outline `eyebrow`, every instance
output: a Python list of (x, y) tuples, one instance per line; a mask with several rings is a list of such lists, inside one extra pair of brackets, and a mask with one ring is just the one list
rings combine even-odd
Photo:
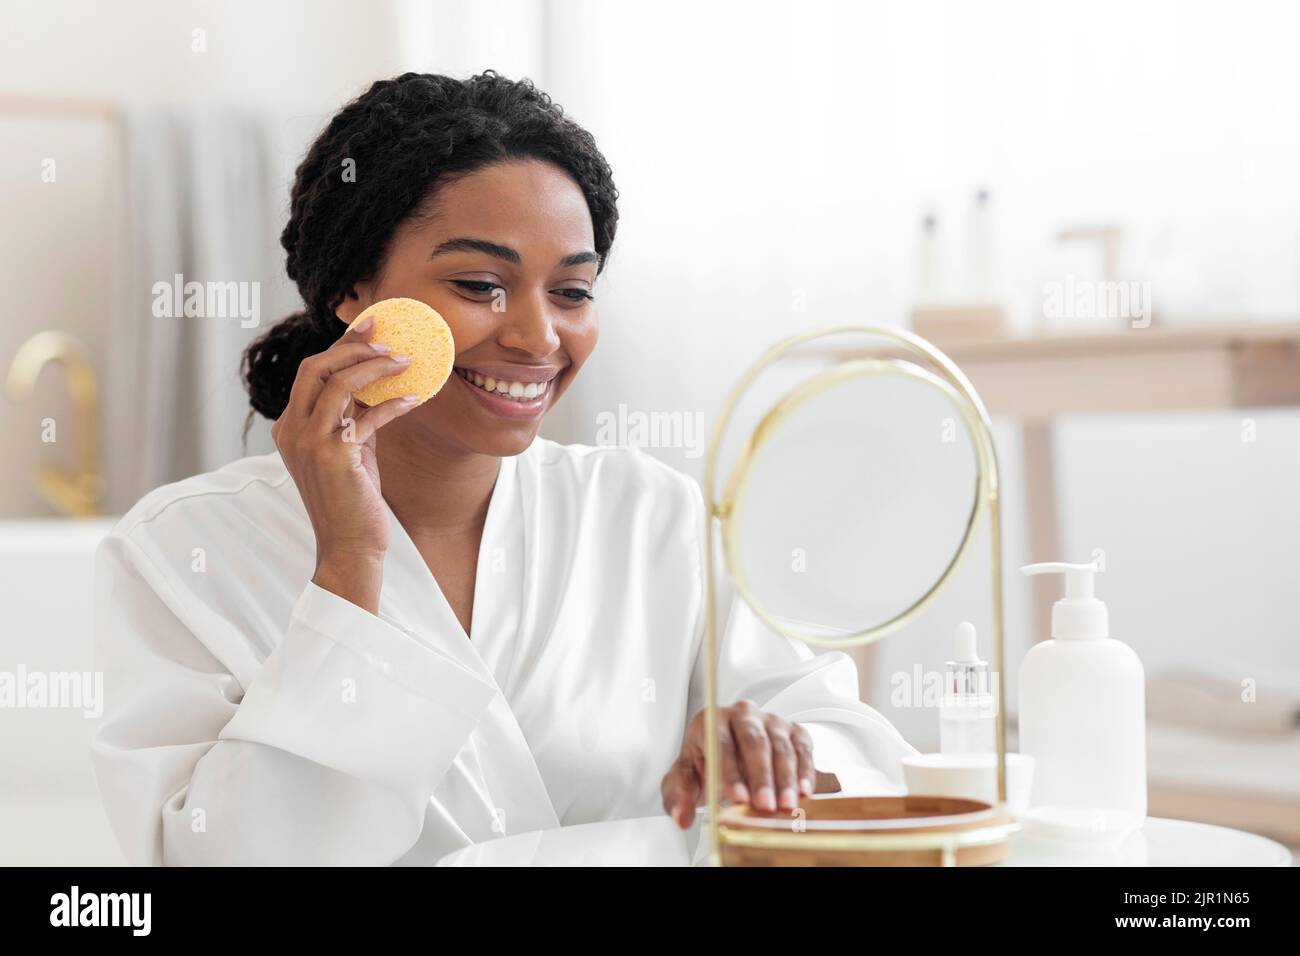
[[(516, 265), (521, 264), (522, 258), (517, 250), (488, 240), (469, 237), (458, 237), (445, 241), (435, 248), (431, 258), (448, 253), (469, 251), (483, 253)], [(590, 263), (599, 265), (600, 259), (598, 253), (588, 250), (570, 254), (560, 259), (559, 266), (565, 268)]]

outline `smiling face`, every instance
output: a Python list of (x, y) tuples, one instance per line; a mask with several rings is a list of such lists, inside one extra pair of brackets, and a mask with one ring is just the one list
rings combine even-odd
[(547, 411), (568, 387), (597, 343), (597, 317), (593, 298), (597, 267), (591, 216), (581, 188), (561, 168), (535, 159), (499, 162), (439, 186), (432, 215), (417, 215), (396, 230), (385, 260), (375, 278), (354, 287), (337, 310), (338, 318), (348, 324), (373, 302), (398, 296), (421, 300), (439, 312), (449, 324), (456, 346), (455, 372), (434, 398), (384, 428), (384, 433), (403, 440), (438, 442), (449, 450), (502, 457), (519, 454), (532, 442)]

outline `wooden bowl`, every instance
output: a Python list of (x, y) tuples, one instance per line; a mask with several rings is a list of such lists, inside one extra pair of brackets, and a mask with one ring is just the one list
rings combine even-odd
[(1007, 856), (1010, 818), (1005, 809), (974, 800), (942, 796), (909, 795), (880, 797), (828, 796), (801, 799), (802, 816), (754, 811), (749, 805), (728, 805), (721, 810), (723, 864), (729, 866), (979, 866), (1000, 862)]

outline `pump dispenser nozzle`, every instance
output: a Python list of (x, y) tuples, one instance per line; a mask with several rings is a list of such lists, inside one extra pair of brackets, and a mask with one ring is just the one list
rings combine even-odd
[(1064, 573), (1066, 577), (1066, 596), (1053, 604), (1052, 621), (1052, 635), (1054, 639), (1103, 638), (1108, 636), (1108, 614), (1106, 605), (1094, 597), (1094, 575), (1103, 571), (1100, 562), (1096, 560), (1086, 564), (1055, 562), (1033, 564), (1022, 567), (1021, 572), (1028, 576), (1049, 573)]

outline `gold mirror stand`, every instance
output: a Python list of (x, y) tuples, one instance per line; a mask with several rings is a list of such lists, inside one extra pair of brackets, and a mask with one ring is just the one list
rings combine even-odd
[[(990, 527), (992, 606), (996, 686), (997, 798), (1000, 808), (1006, 804), (1005, 700), (1000, 511), (997, 461), (988, 414), (975, 389), (954, 362), (927, 340), (899, 328), (841, 324), (799, 334), (777, 343), (746, 370), (723, 404), (710, 439), (704, 474), (706, 573), (705, 641), (706, 667), (706, 779), (712, 864), (722, 865), (722, 844), (731, 836), (744, 845), (792, 846), (837, 843), (859, 849), (886, 850), (901, 846), (938, 849), (944, 862), (950, 862), (963, 840), (988, 838), (969, 833), (964, 837), (940, 834), (910, 836), (799, 834), (796, 843), (787, 834), (729, 831), (721, 822), (721, 790), (718, 683), (718, 640), (715, 621), (714, 521), (722, 523), (726, 560), (738, 593), (764, 622), (790, 637), (812, 644), (846, 647), (866, 645), (906, 625), (928, 606), (954, 573), (971, 540), (980, 510), (988, 508)], [(935, 584), (918, 600), (894, 617), (878, 625), (840, 639), (828, 640), (793, 633), (773, 620), (756, 599), (736, 565), (731, 518), (743, 486), (742, 473), (751, 454), (788, 409), (798, 406), (814, 392), (828, 388), (845, 378), (877, 371), (899, 373), (938, 381), (962, 414), (976, 448), (977, 494), (965, 535), (953, 558)], [(739, 465), (720, 501), (715, 492), (720, 445), (739, 401), (761, 373), (800, 346), (817, 339), (848, 333), (890, 340), (934, 367), (934, 373), (906, 362), (874, 359), (875, 369), (860, 362), (846, 374), (834, 368), (796, 388), (775, 405), (745, 444)]]

